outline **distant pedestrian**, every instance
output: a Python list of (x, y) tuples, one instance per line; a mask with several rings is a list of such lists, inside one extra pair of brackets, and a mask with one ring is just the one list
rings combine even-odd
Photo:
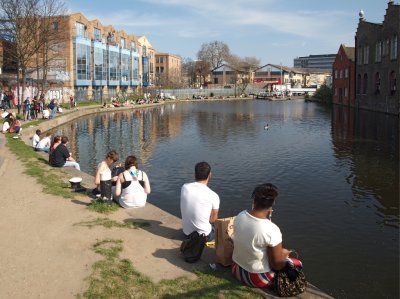
[(30, 120), (31, 119), (30, 110), (30, 102), (29, 97), (26, 97), (26, 98), (23, 104), (24, 104), (24, 110), (23, 108), (24, 112), (24, 121)]

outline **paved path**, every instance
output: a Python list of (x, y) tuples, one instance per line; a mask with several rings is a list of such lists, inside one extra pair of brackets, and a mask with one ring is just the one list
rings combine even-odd
[[(146, 221), (152, 225), (147, 229), (108, 229), (101, 227), (90, 228), (73, 225), (79, 222), (91, 220), (102, 216), (98, 213), (90, 212), (86, 207), (90, 200), (87, 196), (79, 196), (71, 200), (43, 193), (41, 188), (33, 178), (23, 173), (23, 166), (8, 149), (5, 145), (5, 136), (0, 133), (0, 189), (3, 197), (0, 203), (0, 298), (74, 298), (76, 294), (84, 292), (87, 287), (86, 277), (90, 276), (92, 263), (101, 258), (91, 250), (91, 246), (98, 240), (109, 238), (124, 240), (124, 249), (121, 257), (131, 260), (135, 268), (155, 282), (165, 279), (172, 279), (184, 276), (194, 280), (193, 267), (207, 267), (213, 260), (213, 250), (207, 248), (200, 262), (194, 265), (185, 263), (180, 256), (178, 249), (181, 241), (180, 219), (150, 204), (140, 209), (127, 210), (121, 209), (106, 217), (119, 221), (130, 219)], [(308, 292), (300, 298), (330, 298), (314, 288), (309, 288)], [(41, 130), (72, 118), (71, 116), (43, 123)], [(88, 187), (92, 185), (93, 178), (86, 174), (80, 173)], [(30, 143), (27, 133), (31, 134), (36, 128), (30, 128), (23, 131), (24, 140)], [(275, 296), (263, 293), (269, 299)], [(75, 171), (71, 169), (71, 177)]]

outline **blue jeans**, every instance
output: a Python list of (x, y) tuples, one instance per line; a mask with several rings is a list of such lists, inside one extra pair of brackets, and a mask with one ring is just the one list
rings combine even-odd
[(49, 147), (45, 147), (43, 148), (36, 148), (36, 151), (40, 152), (44, 152), (49, 153)]
[(215, 237), (214, 228), (214, 224), (211, 224), (212, 229), (211, 230), (210, 234), (207, 236), (207, 240), (208, 242), (213, 241), (214, 241)]
[(80, 166), (77, 162), (73, 161), (66, 161), (64, 165), (64, 167), (71, 167), (69, 166), (76, 168), (74, 169), (80, 170)]

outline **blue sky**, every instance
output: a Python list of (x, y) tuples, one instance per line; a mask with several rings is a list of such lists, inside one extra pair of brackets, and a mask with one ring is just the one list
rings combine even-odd
[(145, 34), (156, 50), (176, 54), (194, 59), (202, 43), (216, 40), (225, 42), (233, 53), (241, 57), (254, 56), (261, 60), (261, 65), (272, 63), (292, 66), (295, 57), (313, 54), (329, 54), (336, 53), (341, 43), (354, 47), (354, 37), (358, 22), (358, 13), (363, 8), (367, 21), (382, 22), (386, 11), (388, 0), (276, 0), (113, 0), (93, 0), (89, 1), (75, 0), (65, 0), (70, 12), (81, 12), (90, 19), (98, 18), (104, 25), (112, 25), (118, 30), (122, 29), (138, 36)]

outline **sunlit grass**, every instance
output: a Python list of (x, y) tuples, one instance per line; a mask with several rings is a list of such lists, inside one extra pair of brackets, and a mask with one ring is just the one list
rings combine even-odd
[(103, 256), (103, 259), (95, 263), (92, 268), (93, 272), (88, 278), (89, 288), (82, 294), (77, 297), (94, 298), (176, 298), (260, 298), (261, 296), (253, 290), (235, 281), (230, 274), (230, 269), (221, 269), (217, 271), (209, 270), (200, 270), (196, 271), (197, 279), (191, 280), (185, 278), (181, 278), (170, 280), (164, 280), (157, 284), (154, 283), (147, 277), (135, 270), (132, 262), (126, 259), (120, 259), (119, 254), (123, 251), (122, 240), (117, 240), (108, 239), (96, 242), (93, 246), (93, 250), (97, 253)]

